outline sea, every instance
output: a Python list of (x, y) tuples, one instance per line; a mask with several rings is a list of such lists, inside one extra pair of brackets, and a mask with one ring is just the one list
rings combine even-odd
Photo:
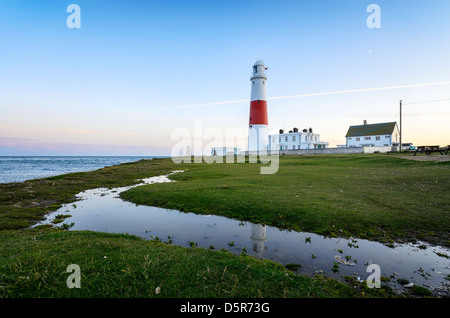
[(0, 183), (22, 182), (28, 180), (49, 177), (74, 172), (83, 172), (96, 170), (108, 166), (117, 165), (123, 163), (138, 161), (142, 159), (152, 159), (162, 156), (72, 156), (0, 156)]

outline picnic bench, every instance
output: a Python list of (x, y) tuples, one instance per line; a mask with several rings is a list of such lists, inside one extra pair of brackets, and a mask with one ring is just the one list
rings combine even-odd
[[(423, 152), (427, 155), (429, 155), (433, 152), (439, 152), (442, 156), (443, 154), (443, 153), (439, 146), (418, 146), (415, 152), (414, 151), (414, 155), (415, 157), (418, 152), (424, 153)], [(448, 150), (447, 148), (447, 152), (448, 154)]]

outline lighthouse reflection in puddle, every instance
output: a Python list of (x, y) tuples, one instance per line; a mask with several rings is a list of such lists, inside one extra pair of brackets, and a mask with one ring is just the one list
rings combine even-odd
[(262, 255), (264, 251), (264, 244), (266, 240), (266, 227), (265, 225), (257, 224), (253, 224), (252, 222), (251, 227), (251, 234), (250, 239), (252, 240), (253, 244), (253, 248), (252, 250), (259, 255)]

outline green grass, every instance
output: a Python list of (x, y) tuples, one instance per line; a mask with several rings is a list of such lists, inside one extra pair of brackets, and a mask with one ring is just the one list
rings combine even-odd
[(279, 171), (274, 175), (261, 175), (258, 164), (184, 164), (185, 172), (170, 176), (178, 182), (143, 186), (120, 193), (123, 199), (139, 204), (151, 205), (203, 214), (215, 214), (237, 219), (289, 229), (333, 236), (353, 236), (386, 242), (420, 239), (449, 246), (450, 214), (450, 202), (447, 197), (450, 192), (450, 167), (447, 163), (421, 162), (400, 159), (390, 155), (372, 154), (368, 155), (291, 156), (281, 157)]
[[(399, 159), (389, 155), (282, 156), (278, 173), (271, 175), (260, 175), (260, 164), (175, 164), (169, 159), (147, 160), (105, 168), (93, 172), (75, 173), (18, 183), (0, 185), (0, 297), (271, 297), (393, 297), (389, 289), (370, 290), (352, 280), (347, 285), (325, 277), (309, 278), (294, 274), (279, 264), (246, 256), (205, 249), (176, 247), (127, 235), (98, 233), (83, 231), (66, 231), (45, 226), (34, 229), (25, 229), (64, 204), (76, 201), (75, 195), (84, 190), (99, 187), (115, 187), (136, 184), (138, 179), (165, 174), (174, 170), (185, 170), (170, 177), (178, 182), (141, 186), (122, 193), (123, 198), (138, 203), (178, 209), (189, 212), (214, 214), (291, 229), (329, 235), (348, 235), (385, 241), (395, 240), (424, 239), (449, 245), (449, 165), (445, 163), (419, 162)], [(66, 267), (71, 264), (78, 264), (81, 270), (81, 289), (71, 289), (66, 286)], [(162, 293), (154, 293), (158, 286)]]
[[(326, 277), (310, 278), (293, 274), (281, 265), (270, 261), (258, 260), (248, 256), (239, 256), (226, 252), (221, 252), (198, 248), (186, 248), (166, 245), (159, 242), (144, 240), (133, 236), (82, 231), (42, 230), (24, 231), (0, 231), (0, 239), (3, 245), (0, 251), (0, 297), (32, 297), (100, 297), (104, 298), (115, 297), (194, 298), (198, 297), (243, 298), (263, 297), (265, 298), (318, 297), (387, 297), (392, 296), (387, 289), (369, 290), (364, 293), (358, 288), (353, 288)], [(80, 288), (68, 288), (66, 282), (72, 272), (66, 273), (67, 267), (74, 263), (80, 267)], [(155, 292), (159, 286), (160, 294)]]

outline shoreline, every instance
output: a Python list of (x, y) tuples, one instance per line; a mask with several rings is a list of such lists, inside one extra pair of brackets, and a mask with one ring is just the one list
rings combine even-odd
[[(166, 156), (68, 156), (57, 156), (0, 156), (0, 162), (4, 164), (3, 169), (7, 169), (4, 171), (0, 170), (1, 177), (0, 180), (0, 184), (17, 183), (39, 179), (58, 176), (71, 173), (82, 172), (88, 172), (97, 170), (105, 167), (117, 165), (122, 163), (135, 162), (141, 160), (150, 160), (154, 158), (169, 158)], [(71, 162), (64, 165), (76, 163), (71, 169), (64, 169), (61, 162), (58, 166), (57, 162), (48, 162), (53, 159), (53, 160), (68, 159), (71, 161), (74, 159), (92, 159), (97, 162), (91, 164)], [(13, 167), (8, 167), (6, 162), (8, 162)], [(40, 170), (40, 173), (36, 173), (36, 170)], [(108, 159), (113, 161), (111, 162), (107, 162)], [(17, 171), (19, 168), (22, 171)], [(15, 171), (10, 169), (16, 169)]]

